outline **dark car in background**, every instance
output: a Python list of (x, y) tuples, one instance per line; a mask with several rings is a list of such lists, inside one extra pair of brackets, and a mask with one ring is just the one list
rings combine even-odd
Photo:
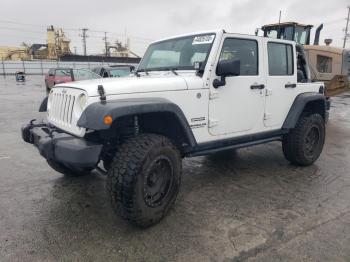
[(135, 68), (134, 66), (130, 65), (114, 65), (110, 66), (104, 66), (93, 68), (92, 71), (97, 74), (104, 78), (109, 77), (122, 77), (129, 76)]
[(45, 76), (45, 84), (46, 88), (48, 91), (55, 85), (61, 83), (84, 80), (92, 79), (101, 78), (99, 75), (87, 69), (82, 69), (62, 68), (51, 68)]

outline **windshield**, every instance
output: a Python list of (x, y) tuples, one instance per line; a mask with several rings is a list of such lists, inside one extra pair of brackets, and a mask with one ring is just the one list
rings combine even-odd
[(308, 36), (309, 38), (309, 33), (310, 29), (305, 28), (297, 26), (295, 29), (295, 38), (294, 40), (298, 43), (303, 45), (307, 44)]
[(129, 76), (131, 72), (130, 73), (130, 68), (121, 68), (117, 69), (111, 69), (110, 72), (110, 76), (113, 77), (118, 77)]
[(75, 81), (86, 80), (91, 79), (95, 79), (100, 78), (100, 76), (96, 74), (91, 71), (82, 69), (73, 69), (73, 73)]
[(216, 34), (203, 34), (199, 35), (189, 36), (157, 42), (149, 46), (138, 68), (138, 71), (173, 70), (195, 70), (195, 63), (202, 62), (204, 67)]

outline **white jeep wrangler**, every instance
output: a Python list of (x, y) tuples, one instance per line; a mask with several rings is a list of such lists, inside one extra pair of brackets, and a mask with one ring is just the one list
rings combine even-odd
[(40, 111), (47, 111), (47, 121), (38, 122), (33, 120), (21, 129), (24, 141), (34, 144), (53, 169), (68, 175), (80, 175), (98, 168), (107, 174), (107, 190), (116, 212), (132, 223), (144, 227), (155, 224), (163, 218), (173, 204), (179, 191), (182, 169), (181, 164), (182, 158), (211, 154), (216, 152), (274, 141), (281, 141), (284, 155), (291, 163), (304, 166), (312, 164), (320, 155), (325, 141), (325, 124), (330, 103), (325, 99), (323, 83), (311, 83), (309, 70), (304, 58), (303, 48), (294, 42), (248, 35), (234, 34), (219, 30), (179, 36), (155, 42), (149, 46), (134, 76), (123, 78), (100, 79), (55, 85), (41, 105)]

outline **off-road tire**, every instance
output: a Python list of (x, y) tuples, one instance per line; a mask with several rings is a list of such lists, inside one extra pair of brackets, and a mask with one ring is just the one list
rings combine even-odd
[[(303, 166), (307, 166), (313, 164), (317, 160), (321, 153), (324, 145), (325, 137), (325, 123), (323, 117), (319, 114), (311, 114), (307, 115), (302, 115), (299, 119), (295, 127), (296, 128), (291, 129), (289, 133), (283, 137), (282, 145), (284, 156), (288, 160), (293, 164)], [(315, 140), (311, 139), (310, 136), (314, 137)]]
[(51, 168), (60, 173), (63, 174), (68, 177), (78, 177), (82, 176), (89, 175), (93, 169), (89, 168), (75, 169), (64, 165), (56, 162), (52, 160), (47, 160), (47, 162)]
[[(179, 152), (175, 146), (165, 137), (153, 134), (143, 134), (126, 140), (117, 150), (107, 174), (107, 192), (111, 200), (112, 205), (116, 213), (132, 224), (141, 227), (149, 227), (159, 222), (167, 213), (174, 203), (178, 194), (181, 181), (182, 165), (182, 160)], [(160, 188), (163, 188), (163, 184), (165, 185), (164, 192), (155, 194), (161, 197), (157, 203), (155, 196), (151, 196), (150, 190), (158, 184), (160, 180), (166, 182), (161, 182)], [(155, 182), (150, 183), (151, 176), (156, 177)]]

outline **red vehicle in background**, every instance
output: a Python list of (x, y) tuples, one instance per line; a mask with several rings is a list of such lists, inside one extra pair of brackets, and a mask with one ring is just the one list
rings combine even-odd
[(51, 68), (45, 76), (45, 84), (47, 91), (51, 91), (49, 90), (55, 85), (60, 83), (64, 83), (74, 81), (86, 80), (91, 79), (101, 78), (102, 77), (98, 75), (91, 71), (87, 69), (82, 69), (62, 68)]

